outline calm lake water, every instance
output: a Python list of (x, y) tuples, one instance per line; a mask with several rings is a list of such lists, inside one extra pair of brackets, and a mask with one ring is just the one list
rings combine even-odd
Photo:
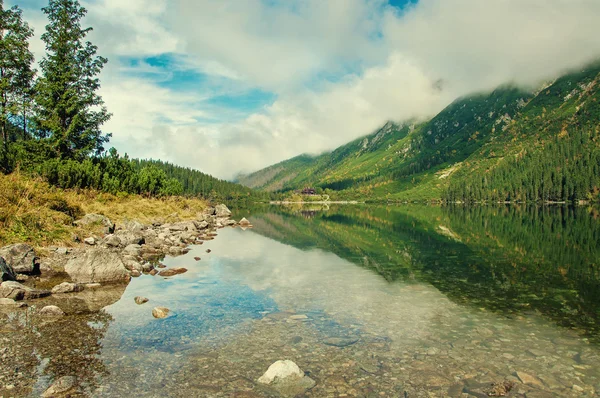
[[(600, 213), (594, 208), (540, 207), (503, 207), (449, 208), (418, 206), (362, 206), (296, 208), (268, 207), (237, 211), (236, 218), (248, 217), (254, 229), (224, 228), (216, 239), (197, 246), (186, 256), (164, 259), (165, 265), (187, 267), (188, 273), (171, 278), (143, 275), (124, 287), (85, 293), (97, 312), (68, 317), (52, 322), (35, 320), (35, 308), (0, 312), (0, 346), (20, 347), (10, 359), (3, 358), (3, 371), (18, 371), (20, 384), (0, 391), (0, 395), (11, 396), (25, 392), (38, 397), (57, 376), (76, 375), (90, 397), (273, 397), (277, 394), (255, 383), (272, 363), (283, 358), (295, 361), (317, 384), (304, 397), (391, 397), (488, 396), (494, 383), (514, 382), (509, 397), (596, 396), (600, 386)], [(173, 316), (157, 321), (150, 313), (155, 305), (171, 308)], [(138, 294), (151, 300), (140, 307), (133, 302)]]

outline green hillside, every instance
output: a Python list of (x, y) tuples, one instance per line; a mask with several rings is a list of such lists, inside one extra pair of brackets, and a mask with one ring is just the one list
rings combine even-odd
[(600, 126), (599, 82), (600, 64), (596, 64), (582, 70), (564, 76), (536, 92), (528, 92), (512, 86), (503, 86), (490, 93), (472, 95), (457, 100), (428, 122), (387, 123), (376, 132), (316, 157), (302, 155), (240, 178), (240, 184), (267, 191), (289, 191), (309, 186), (323, 189), (334, 198), (373, 200), (418, 200), (429, 199), (460, 201), (552, 200), (556, 201), (597, 200), (600, 187), (600, 152), (598, 138)]

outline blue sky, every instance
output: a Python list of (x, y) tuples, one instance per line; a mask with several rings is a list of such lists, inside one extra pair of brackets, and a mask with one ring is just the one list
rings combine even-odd
[[(114, 135), (110, 144), (134, 157), (160, 158), (226, 178), (252, 171), (303, 153), (317, 154), (369, 133), (388, 121), (430, 117), (457, 97), (512, 82), (531, 87), (569, 68), (576, 67), (600, 54), (600, 39), (597, 32), (598, 1), (579, 0), (327, 0), (79, 0), (89, 11), (84, 23), (95, 28), (88, 37), (110, 61), (101, 75), (101, 93), (113, 117), (103, 128)], [(46, 0), (6, 0), (6, 5), (19, 5), (38, 36), (30, 44), (38, 60), (44, 55), (44, 46), (39, 39), (47, 22), (40, 10)], [(431, 88), (441, 79), (445, 82), (443, 92)]]

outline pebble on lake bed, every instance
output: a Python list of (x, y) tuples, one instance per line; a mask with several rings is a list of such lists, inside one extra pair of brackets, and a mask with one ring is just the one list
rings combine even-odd
[(135, 303), (139, 305), (141, 305), (149, 301), (149, 299), (145, 297), (138, 296), (134, 298)]
[(168, 308), (164, 307), (156, 307), (152, 310), (152, 314), (155, 318), (160, 319), (167, 318), (170, 311)]

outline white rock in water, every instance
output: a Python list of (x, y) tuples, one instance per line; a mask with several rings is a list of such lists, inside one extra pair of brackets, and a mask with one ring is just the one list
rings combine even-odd
[(152, 314), (155, 318), (160, 319), (167, 318), (170, 311), (168, 308), (164, 307), (155, 307), (152, 312)]
[(282, 381), (289, 378), (296, 379), (300, 379), (304, 377), (304, 373), (293, 361), (289, 360), (279, 360), (271, 365), (268, 369), (258, 380), (259, 383), (266, 384), (271, 384), (277, 381)]

